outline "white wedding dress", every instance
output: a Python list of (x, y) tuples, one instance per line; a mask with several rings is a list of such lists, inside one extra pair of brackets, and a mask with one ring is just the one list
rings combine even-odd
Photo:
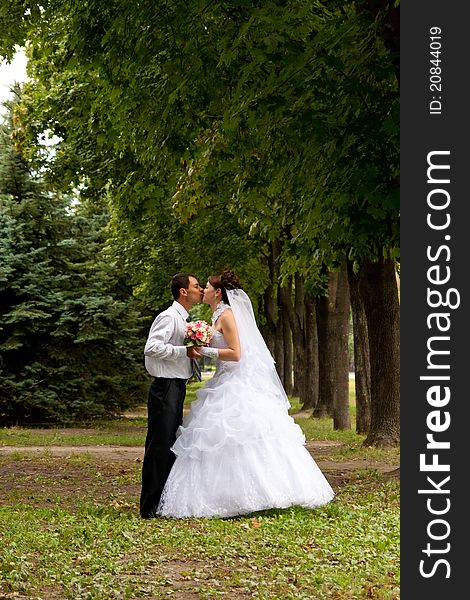
[[(172, 448), (176, 459), (166, 483), (157, 511), (160, 515), (180, 518), (189, 517), (229, 517), (272, 508), (285, 508), (294, 505), (313, 508), (326, 504), (335, 496), (333, 490), (306, 448), (304, 434), (288, 413), (289, 403), (275, 373), (264, 374), (266, 367), (253, 356), (250, 361), (217, 361), (215, 374), (197, 393), (197, 400), (192, 403), (187, 420), (178, 431), (176, 441)], [(220, 348), (227, 347), (222, 333), (216, 330), (210, 346)], [(212, 316), (214, 325), (222, 312), (231, 307), (221, 302)], [(236, 318), (243, 356), (244, 346), (242, 336), (243, 324)]]

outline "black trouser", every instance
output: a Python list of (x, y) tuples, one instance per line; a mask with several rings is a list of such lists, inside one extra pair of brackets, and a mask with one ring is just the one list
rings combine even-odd
[(183, 405), (186, 393), (186, 379), (155, 378), (150, 386), (148, 398), (148, 427), (145, 445), (145, 453), (142, 468), (142, 486), (140, 500), (140, 514), (144, 519), (153, 516), (159, 502), (165, 483), (175, 459), (175, 455), (170, 449), (176, 439), (176, 431), (182, 422), (183, 412)]

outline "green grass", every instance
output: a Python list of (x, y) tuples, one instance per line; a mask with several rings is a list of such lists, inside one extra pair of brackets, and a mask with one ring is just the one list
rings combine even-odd
[(142, 446), (145, 440), (146, 424), (146, 418), (138, 418), (130, 420), (112, 420), (106, 423), (97, 423), (94, 427), (68, 428), (29, 429), (22, 427), (15, 427), (0, 429), (0, 445), (15, 446), (62, 446), (69, 445), (73, 446), (92, 445)]
[(189, 409), (190, 405), (196, 398), (196, 391), (204, 386), (205, 382), (206, 381), (203, 381), (199, 382), (194, 382), (188, 385), (187, 386), (186, 396), (184, 404), (185, 408)]
[(398, 487), (396, 482), (370, 488), (371, 480), (363, 479), (344, 488), (331, 505), (312, 511), (296, 508), (280, 511), (269, 511), (236, 519), (141, 520), (137, 515), (136, 506), (121, 502), (81, 500), (74, 507), (60, 506), (33, 507), (24, 502), (5, 504), (0, 508), (2, 526), (0, 558), (0, 589), (5, 593), (18, 593), (41, 597), (78, 599), (185, 598), (187, 592), (196, 593), (195, 598), (240, 598), (325, 599), (358, 598), (399, 599), (399, 532)]
[[(300, 412), (299, 399), (291, 398), (291, 412), (310, 440), (326, 441), (321, 450), (312, 450), (317, 461), (326, 460), (339, 468), (325, 471), (336, 492), (335, 500), (321, 509), (307, 510), (297, 508), (269, 511), (234, 519), (159, 519), (144, 522), (137, 516), (142, 463), (122, 460), (110, 462), (87, 451), (60, 457), (52, 454), (51, 445), (84, 445), (143, 446), (146, 428), (145, 406), (131, 419), (116, 419), (81, 428), (40, 430), (21, 428), (0, 429), (0, 445), (19, 446), (42, 445), (45, 451), (36, 453), (21, 450), (0, 456), (0, 596), (80, 600), (191, 598), (326, 600), (359, 599), (395, 600), (399, 599), (399, 481), (382, 476), (375, 466), (377, 461), (391, 466), (399, 463), (399, 450), (362, 447), (363, 438), (352, 431), (334, 431), (331, 418), (313, 419)], [(195, 391), (202, 383), (188, 386), (187, 406), (195, 397)], [(350, 469), (343, 473), (340, 461), (349, 461)], [(356, 410), (352, 399), (350, 412)]]

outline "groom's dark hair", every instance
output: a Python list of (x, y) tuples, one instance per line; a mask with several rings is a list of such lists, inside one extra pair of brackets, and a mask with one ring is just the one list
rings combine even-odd
[(174, 300), (178, 300), (180, 296), (180, 292), (181, 288), (188, 289), (189, 287), (189, 277), (196, 277), (190, 273), (177, 273), (172, 277), (171, 284), (171, 290)]

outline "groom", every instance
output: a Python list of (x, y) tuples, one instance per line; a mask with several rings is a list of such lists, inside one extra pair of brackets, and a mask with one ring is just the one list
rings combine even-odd
[(148, 400), (148, 426), (142, 470), (142, 484), (140, 500), (140, 514), (142, 518), (151, 518), (155, 516), (162, 491), (176, 456), (170, 449), (176, 439), (176, 432), (182, 421), (183, 407), (186, 391), (186, 383), (192, 374), (192, 359), (196, 356), (192, 348), (183, 345), (186, 321), (190, 319), (188, 312), (191, 307), (202, 300), (203, 290), (194, 276), (187, 273), (179, 273), (173, 276), (171, 283), (171, 290), (174, 300), (171, 306), (156, 317), (151, 327), (144, 351), (146, 369), (154, 378), (150, 386)]

